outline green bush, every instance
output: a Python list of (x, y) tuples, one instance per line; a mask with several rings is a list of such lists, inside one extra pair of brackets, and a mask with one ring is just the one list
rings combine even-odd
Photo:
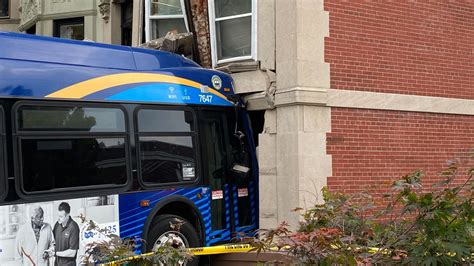
[[(324, 203), (305, 210), (302, 214), (301, 221), (296, 231), (291, 231), (287, 223), (282, 223), (279, 227), (271, 230), (259, 230), (260, 238), (254, 240), (253, 244), (258, 252), (277, 249), (297, 258), (302, 264), (341, 265), (375, 264), (384, 265), (396, 264), (417, 265), (462, 265), (471, 263), (474, 250), (474, 214), (472, 205), (474, 196), (473, 167), (468, 168), (467, 172), (461, 171), (461, 165), (458, 160), (450, 163), (446, 171), (440, 174), (443, 180), (427, 191), (422, 183), (423, 172), (417, 171), (405, 176), (393, 183), (389, 192), (384, 195), (387, 204), (382, 210), (376, 208), (372, 197), (367, 191), (351, 195), (329, 192), (325, 187), (322, 191)], [(455, 185), (453, 181), (461, 177), (466, 179), (462, 184)]]
[[(126, 265), (131, 266), (138, 265), (143, 266), (150, 265), (184, 265), (192, 259), (193, 255), (183, 246), (170, 240), (159, 247), (152, 253), (141, 255), (136, 255), (135, 251), (139, 243), (146, 241), (140, 238), (122, 239), (117, 235), (108, 233), (106, 230), (102, 229), (92, 220), (88, 220), (84, 217), (80, 217), (84, 223), (87, 223), (87, 230), (93, 230), (101, 235), (101, 240), (95, 241), (86, 245), (85, 256), (82, 257), (82, 265), (95, 265), (98, 263), (105, 263), (115, 262), (115, 265)], [(180, 231), (181, 227), (185, 222), (178, 220), (170, 224), (170, 229)]]

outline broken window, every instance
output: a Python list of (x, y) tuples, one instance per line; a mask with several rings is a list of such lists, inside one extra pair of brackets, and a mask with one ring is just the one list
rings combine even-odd
[(186, 18), (186, 12), (184, 2), (184, 0), (145, 0), (145, 10), (146, 14), (145, 16), (146, 40), (147, 42), (151, 40), (163, 37), (170, 31), (175, 31), (178, 33), (189, 32), (189, 27)]

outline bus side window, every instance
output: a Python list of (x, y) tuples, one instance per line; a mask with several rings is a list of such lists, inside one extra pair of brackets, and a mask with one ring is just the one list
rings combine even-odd
[(16, 110), (17, 149), (21, 187), (24, 194), (32, 194), (69, 191), (85, 191), (96, 185), (102, 188), (122, 187), (127, 183), (128, 177), (127, 156), (127, 138), (124, 112), (118, 108), (107, 108), (99, 106), (85, 106), (62, 103), (57, 105), (38, 105), (28, 104), (20, 105)]
[(137, 114), (139, 153), (140, 176), (142, 181), (146, 185), (155, 185), (188, 182), (194, 182), (197, 178), (195, 161), (195, 143), (194, 120), (192, 112), (187, 110), (165, 109), (140, 109)]
[(8, 178), (7, 172), (6, 153), (6, 139), (4, 123), (5, 123), (3, 107), (1, 105), (0, 108), (0, 200), (1, 200), (5, 199), (7, 192), (8, 182), (7, 178)]

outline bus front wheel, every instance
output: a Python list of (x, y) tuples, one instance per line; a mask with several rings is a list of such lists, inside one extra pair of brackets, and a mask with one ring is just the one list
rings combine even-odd
[[(191, 223), (182, 217), (174, 215), (160, 215), (155, 218), (155, 222), (150, 229), (147, 239), (147, 247), (148, 251), (156, 251), (161, 246), (167, 243), (178, 248), (179, 247), (198, 247), (200, 242), (197, 232)], [(198, 259), (196, 257), (187, 263), (187, 265), (197, 265)]]

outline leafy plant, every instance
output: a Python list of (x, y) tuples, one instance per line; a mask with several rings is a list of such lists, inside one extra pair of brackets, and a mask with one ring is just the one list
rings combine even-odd
[(428, 191), (422, 184), (423, 172), (417, 171), (407, 175), (393, 183), (389, 192), (384, 196), (388, 202), (381, 211), (376, 208), (372, 196), (365, 191), (351, 195), (328, 191), (327, 187), (322, 190), (324, 202), (304, 211), (301, 215), (301, 221), (296, 231), (290, 230), (287, 223), (282, 223), (279, 227), (269, 230), (259, 230), (260, 238), (254, 240), (252, 244), (258, 252), (277, 249), (295, 257), (303, 264), (318, 264), (323, 265), (342, 264), (347, 265), (368, 264), (451, 265), (459, 265), (473, 262), (471, 255), (474, 251), (474, 213), (472, 204), (474, 197), (474, 167), (469, 167), (463, 176), (465, 181), (457, 185), (452, 182), (460, 177), (460, 169), (464, 169), (459, 159), (449, 163), (448, 168), (440, 174), (443, 181), (433, 185)]
[[(107, 230), (100, 228), (93, 220), (88, 220), (84, 217), (80, 217), (85, 224), (85, 230), (98, 234), (97, 240), (85, 245), (85, 254), (82, 258), (82, 265), (93, 265), (98, 262), (105, 263), (114, 261), (116, 265), (177, 265), (183, 265), (192, 259), (192, 254), (184, 247), (175, 242), (171, 239), (157, 248), (151, 253), (137, 256), (136, 251), (139, 246), (144, 240), (140, 238), (130, 238), (122, 239), (117, 235), (109, 233)], [(174, 223), (170, 223), (170, 229), (179, 231), (183, 223), (179, 220)]]

